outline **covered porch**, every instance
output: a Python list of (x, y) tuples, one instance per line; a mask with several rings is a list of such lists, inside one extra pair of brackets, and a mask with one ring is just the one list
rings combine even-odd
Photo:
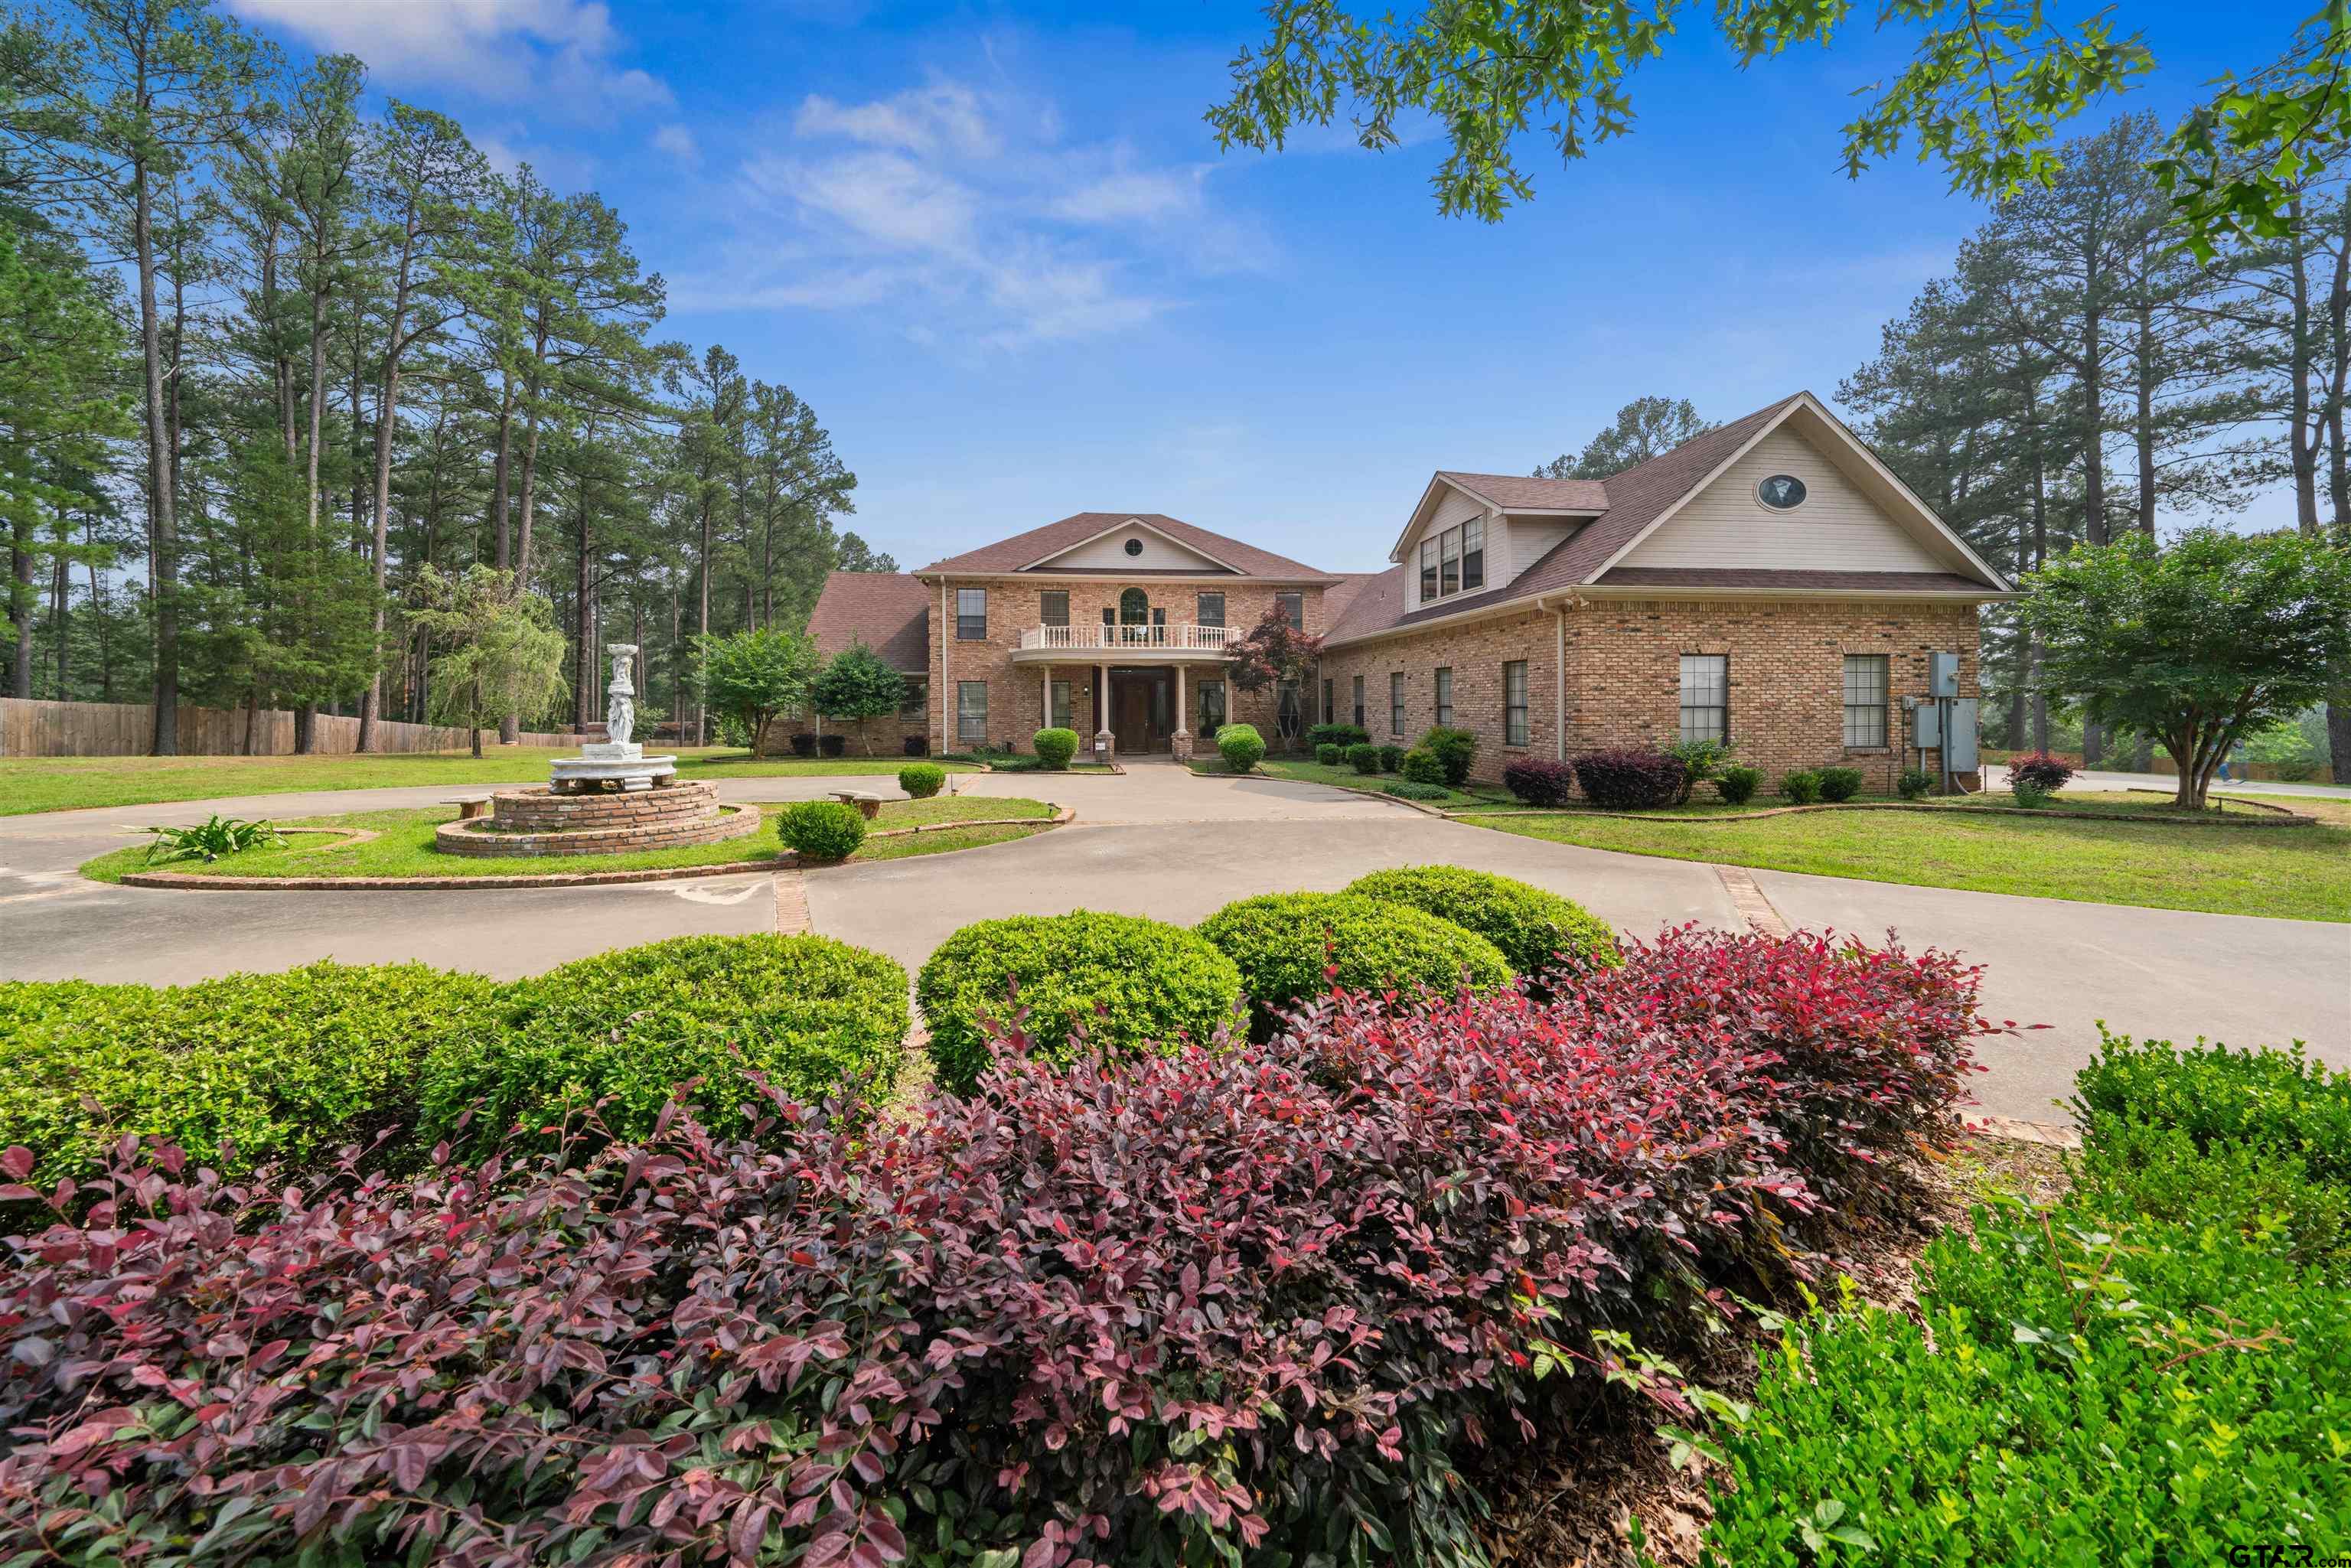
[(1116, 757), (1172, 755), (1181, 759), (1227, 719), (1229, 699), (1223, 662), (1075, 662), (1063, 653), (1061, 662), (1024, 662), (1023, 673), (1036, 678), (1040, 711), (1052, 726), (1077, 731), (1083, 755), (1092, 755), (1100, 739), (1112, 740)]

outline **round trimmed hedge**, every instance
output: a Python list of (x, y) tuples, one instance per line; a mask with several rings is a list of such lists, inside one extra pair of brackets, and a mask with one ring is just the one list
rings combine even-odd
[(1520, 975), (1540, 975), (1563, 952), (1577, 952), (1612, 967), (1623, 963), (1612, 930), (1605, 923), (1571, 900), (1516, 879), (1442, 864), (1399, 868), (1370, 873), (1347, 885), (1345, 893), (1405, 904), (1486, 937)]
[(988, 1020), (1008, 1020), (1014, 1005), (1007, 991), (1017, 981), (1017, 1006), (1027, 1010), (1026, 1029), (1036, 1052), (1057, 1059), (1070, 1055), (1072, 1027), (1082, 1023), (1088, 1042), (1119, 1051), (1175, 1049), (1179, 1034), (1202, 1041), (1234, 1017), (1242, 988), (1239, 969), (1210, 943), (1186, 928), (1143, 917), (1081, 911), (1056, 916), (1017, 916), (980, 922), (961, 928), (935, 951), (921, 970), (916, 986), (940, 1084), (956, 1092), (967, 1092), (988, 1061)]
[(1063, 727), (1050, 727), (1038, 730), (1032, 737), (1032, 745), (1039, 758), (1046, 768), (1057, 770), (1066, 768), (1079, 749), (1080, 737), (1073, 729)]
[(496, 1034), (501, 1017), (501, 988), (486, 978), (418, 966), (350, 966), (323, 962), (279, 973), (235, 975), (182, 987), (34, 982), (0, 983), (0, 1145), (21, 1144), (36, 1152), (36, 1183), (87, 1175), (104, 1166), (106, 1149), (125, 1133), (162, 1136), (181, 1145), (193, 1162), (236, 1177), (272, 1161), (299, 1166), (323, 1163), (342, 1145), (412, 1117), (413, 1087), (420, 1067), (434, 1051), (467, 1055)]
[(944, 786), (946, 775), (943, 768), (934, 763), (919, 762), (903, 766), (896, 775), (899, 787), (912, 799), (920, 800), (936, 796)]
[[(425, 1061), (421, 1083), (421, 1129), (427, 1142), (444, 1137), (486, 1149), (519, 1123), (525, 1142), (541, 1142), (573, 1112), (610, 1096), (601, 1118), (615, 1137), (645, 1136), (678, 1083), (698, 1078), (702, 1084), (689, 1095), (704, 1123), (717, 1132), (739, 1133), (747, 1124), (739, 1107), (764, 1104), (745, 1074), (755, 1071), (793, 1097), (813, 1103), (846, 1088), (877, 1099), (893, 1084), (910, 1018), (904, 969), (887, 956), (820, 936), (683, 936), (575, 961), (509, 988), (507, 1026), (487, 1039), (438, 1049)], [(475, 1118), (462, 1132), (457, 1124), (470, 1109)]]
[(1265, 755), (1266, 747), (1263, 738), (1255, 727), (1245, 723), (1229, 723), (1219, 727), (1216, 736), (1216, 744), (1228, 770), (1236, 773), (1246, 773), (1253, 769)]
[(844, 860), (862, 845), (867, 831), (864, 817), (856, 806), (836, 800), (805, 800), (788, 805), (777, 817), (778, 833), (782, 843), (810, 862), (832, 862)]
[(1489, 989), (1510, 983), (1513, 971), (1499, 948), (1479, 935), (1417, 909), (1351, 894), (1297, 893), (1258, 896), (1229, 904), (1200, 924), (1198, 933), (1238, 966), (1244, 992), (1254, 1005), (1253, 1035), (1262, 1040), (1273, 1031), (1273, 1010), (1326, 992), (1325, 967), (1335, 967), (1335, 984), (1358, 991), (1420, 986), (1450, 994), (1466, 979), (1473, 989)]

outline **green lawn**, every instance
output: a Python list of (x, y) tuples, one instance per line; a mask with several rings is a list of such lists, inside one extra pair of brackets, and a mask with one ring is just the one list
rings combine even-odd
[[(595, 857), (469, 857), (444, 853), (434, 848), (434, 829), (457, 815), (452, 808), (434, 808), (348, 813), (278, 823), (287, 829), (358, 829), (376, 831), (378, 838), (361, 842), (327, 841), (306, 833), (284, 843), (212, 862), (149, 860), (144, 841), (84, 863), (82, 873), (106, 883), (143, 868), (202, 875), (274, 877), (336, 876), (370, 877), (497, 876), (574, 872), (670, 869), (727, 863), (772, 862), (780, 848), (771, 830), (712, 844)], [(925, 800), (884, 802), (873, 831), (990, 818), (1050, 818), (1051, 806), (1027, 799), (941, 798)], [(918, 833), (900, 839), (869, 839), (852, 861), (881, 860), (931, 853), (1029, 835), (1036, 829), (1010, 825)], [(757, 808), (767, 820), (784, 808), (778, 803)]]
[(2322, 817), (2319, 826), (2273, 829), (2199, 828), (2127, 819), (2165, 814), (2160, 800), (2068, 795), (2064, 805), (2111, 814), (2113, 821), (1995, 814), (1960, 804), (1935, 813), (1854, 810), (1729, 821), (1721, 807), (1692, 809), (1668, 819), (1606, 817), (1591, 811), (1473, 815), (1461, 820), (1497, 831), (1625, 852), (1886, 882), (2103, 903), (2321, 921), (2351, 921), (2351, 808), (2343, 802), (2297, 800), (2284, 803)]
[[(0, 758), (0, 814), (319, 790), (426, 785), (457, 789), (498, 783), (545, 781), (551, 758), (577, 755), (575, 748), (488, 748), (478, 761), (464, 751), (369, 756)], [(754, 758), (739, 748), (679, 748), (679, 777), (689, 779), (844, 775), (891, 776), (911, 758)], [(942, 761), (947, 771), (969, 771), (967, 766)]]
[[(1256, 775), (1354, 789), (1378, 790), (1400, 776), (1390, 774), (1363, 775), (1348, 765), (1324, 766), (1312, 760), (1268, 756), (1254, 769)], [(1447, 790), (1443, 799), (1422, 803), (1446, 807), (1509, 803), (1510, 796), (1475, 784), (1469, 790)], [(1189, 765), (1195, 773), (1211, 776), (1231, 776), (1220, 758), (1212, 755), (1196, 757)]]

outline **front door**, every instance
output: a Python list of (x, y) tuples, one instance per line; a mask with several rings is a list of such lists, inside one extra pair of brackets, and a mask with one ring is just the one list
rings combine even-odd
[(1143, 755), (1166, 750), (1171, 734), (1172, 677), (1165, 670), (1114, 671), (1112, 683), (1112, 727), (1120, 755)]

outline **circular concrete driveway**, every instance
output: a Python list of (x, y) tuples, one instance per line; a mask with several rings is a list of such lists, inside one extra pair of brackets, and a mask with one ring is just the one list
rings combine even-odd
[[(416, 960), (509, 978), (610, 948), (679, 935), (774, 930), (779, 887), (794, 904), (802, 890), (816, 930), (891, 954), (912, 968), (958, 925), (1003, 914), (1105, 909), (1193, 923), (1230, 899), (1271, 891), (1332, 889), (1379, 867), (1441, 861), (1521, 877), (1572, 897), (1635, 936), (1688, 920), (1729, 929), (1742, 918), (1714, 867), (1546, 842), (1438, 820), (1400, 805), (1305, 783), (1195, 777), (1168, 764), (1137, 763), (1123, 776), (954, 775), (963, 793), (1041, 796), (1076, 807), (1076, 826), (970, 852), (816, 871), (584, 889), (349, 893), (191, 893), (88, 883), (73, 871), (141, 825), (224, 813), (287, 819), (336, 810), (433, 804), (448, 791), (434, 788), (258, 798), (0, 818), (0, 977), (174, 981), (310, 962)], [(1991, 1017), (2053, 1027), (1985, 1043), (1977, 1093), (1990, 1112), (2046, 1121), (2106, 1021), (2116, 1031), (2188, 1041), (2200, 1035), (2244, 1046), (2304, 1039), (2324, 1061), (2351, 1066), (2351, 926), (2032, 899), (1757, 871), (1752, 880), (1789, 924), (1950, 948), (1985, 967), (1984, 1008)], [(839, 777), (722, 780), (721, 796), (740, 802), (810, 798), (845, 785)]]

